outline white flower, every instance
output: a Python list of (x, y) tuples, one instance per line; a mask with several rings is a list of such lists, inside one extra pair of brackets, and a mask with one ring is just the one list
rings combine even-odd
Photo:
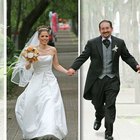
[(116, 44), (115, 47), (111, 50), (117, 52), (118, 47), (117, 46)]
[(27, 54), (28, 58), (33, 58), (34, 54), (30, 52)]

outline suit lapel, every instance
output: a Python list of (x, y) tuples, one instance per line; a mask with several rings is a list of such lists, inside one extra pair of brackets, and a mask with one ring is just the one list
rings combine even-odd
[(103, 60), (103, 54), (102, 41), (101, 36), (100, 36), (97, 41), (97, 46), (100, 56), (101, 56), (101, 60)]
[(116, 47), (114, 46), (117, 45), (115, 38), (112, 36), (111, 35), (112, 42), (111, 46), (112, 53), (112, 59), (113, 61), (116, 51), (113, 51), (112, 49)]
[[(101, 57), (102, 62), (103, 60), (103, 54), (102, 41), (102, 37), (100, 36), (97, 40), (97, 46), (99, 53)], [(115, 46), (116, 44), (117, 46), (117, 43), (114, 37), (112, 36), (111, 35), (112, 42), (111, 46), (112, 54), (112, 60), (113, 60), (116, 53), (117, 52), (112, 50)]]

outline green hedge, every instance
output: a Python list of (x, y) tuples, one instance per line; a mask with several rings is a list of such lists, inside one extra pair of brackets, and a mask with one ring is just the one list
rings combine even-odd
[(15, 50), (15, 46), (12, 40), (8, 37), (7, 38), (7, 93), (9, 97), (9, 95), (12, 96), (13, 95), (14, 89), (17, 85), (15, 85), (15, 84), (11, 82), (11, 78), (13, 70), (14, 64), (13, 66), (9, 66), (11, 65), (18, 60), (17, 59), (17, 58), (13, 56), (19, 56), (19, 55), (21, 51), (19, 50), (17, 50), (19, 51)]

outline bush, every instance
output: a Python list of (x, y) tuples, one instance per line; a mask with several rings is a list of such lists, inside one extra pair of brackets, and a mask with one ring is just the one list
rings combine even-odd
[(9, 97), (9, 95), (12, 96), (13, 92), (13, 91), (16, 86), (15, 84), (11, 82), (11, 78), (13, 70), (14, 64), (13, 66), (9, 66), (11, 65), (18, 60), (17, 59), (17, 58), (13, 56), (16, 56), (14, 55), (19, 56), (20, 52), (19, 50), (17, 51), (15, 50), (15, 46), (12, 40), (8, 37), (7, 38), (7, 93)]
[(11, 82), (11, 78), (13, 70), (13, 68), (11, 67), (7, 67), (7, 93), (8, 95), (12, 95), (13, 88), (15, 87), (15, 84)]
[[(10, 61), (11, 62), (13, 58), (15, 50), (15, 46), (12, 40), (8, 37), (7, 38), (7, 62), (8, 66)], [(14, 61), (14, 60), (13, 59), (13, 61)]]

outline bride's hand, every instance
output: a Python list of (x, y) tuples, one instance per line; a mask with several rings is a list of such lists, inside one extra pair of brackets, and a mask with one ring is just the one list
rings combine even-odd
[(32, 61), (31, 63), (31, 61), (27, 61), (27, 64), (26, 62), (25, 66), (27, 70), (31, 68)]
[(73, 76), (76, 72), (74, 69), (70, 68), (67, 73), (68, 76)]

